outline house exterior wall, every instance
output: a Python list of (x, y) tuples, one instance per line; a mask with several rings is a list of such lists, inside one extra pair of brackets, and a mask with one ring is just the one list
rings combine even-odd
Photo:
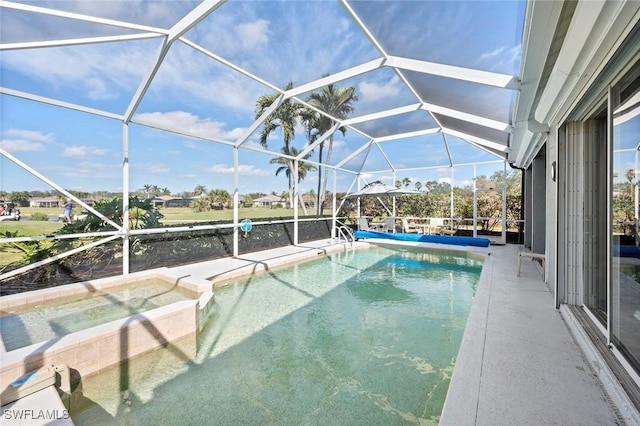
[[(559, 162), (558, 157), (558, 144), (557, 129), (553, 128), (549, 132), (547, 137), (546, 148), (547, 169), (550, 171), (544, 175), (547, 181), (546, 186), (545, 200), (546, 210), (545, 245), (546, 261), (545, 263), (547, 282), (553, 293), (556, 301), (556, 306), (558, 306), (558, 297), (557, 278), (558, 274), (557, 267), (558, 246), (560, 245), (558, 238), (558, 187), (559, 175), (561, 171), (558, 166)], [(553, 167), (554, 173), (550, 172)]]
[(547, 174), (546, 169), (546, 159), (544, 149), (533, 159), (532, 168), (532, 173), (531, 177), (532, 181), (532, 212), (531, 231), (532, 235), (531, 248), (532, 252), (537, 253), (545, 253), (546, 225), (546, 178)]
[[(637, 142), (640, 138), (640, 65), (637, 59), (640, 52), (640, 26), (629, 37), (630, 41), (622, 46), (600, 73), (591, 86), (585, 88), (582, 94), (574, 99), (572, 107), (551, 126), (547, 146), (546, 231), (547, 275), (550, 287), (555, 290), (556, 306), (563, 304), (578, 306), (586, 313), (594, 329), (600, 330), (619, 363), (636, 385), (640, 386), (640, 319), (634, 316), (633, 312), (640, 312), (640, 251), (634, 256), (633, 249), (638, 249), (632, 237), (638, 233), (638, 200), (633, 201), (633, 194), (638, 181)], [(532, 166), (533, 228), (537, 215), (535, 197), (538, 182), (535, 178), (536, 164), (533, 159)], [(550, 181), (550, 168), (553, 161), (557, 162), (556, 182)], [(623, 249), (632, 254), (622, 254)], [(532, 243), (535, 248), (535, 232)]]

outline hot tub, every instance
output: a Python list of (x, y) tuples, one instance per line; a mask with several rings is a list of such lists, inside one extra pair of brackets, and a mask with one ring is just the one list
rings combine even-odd
[(7, 383), (29, 371), (52, 364), (66, 364), (83, 375), (91, 374), (198, 332), (213, 309), (214, 301), (211, 282), (191, 277), (178, 277), (165, 268), (155, 270), (0, 297), (0, 382)]

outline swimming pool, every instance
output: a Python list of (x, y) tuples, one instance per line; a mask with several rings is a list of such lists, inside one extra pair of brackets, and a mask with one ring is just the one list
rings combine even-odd
[(463, 253), (378, 247), (370, 249), (336, 253), (313, 261), (261, 274), (216, 290), (217, 312), (198, 337), (195, 356), (189, 348), (178, 345), (132, 360), (126, 365), (83, 379), (84, 400), (71, 407), (75, 424), (198, 424), (425, 424), (438, 422), (483, 260)]

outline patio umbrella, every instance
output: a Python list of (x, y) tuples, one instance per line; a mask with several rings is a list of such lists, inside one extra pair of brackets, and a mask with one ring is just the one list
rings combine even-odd
[(353, 192), (345, 197), (346, 198), (372, 197), (378, 197), (382, 195), (395, 195), (391, 192), (396, 190), (397, 192), (398, 188), (380, 183), (376, 183), (376, 184), (363, 188), (359, 191)]
[(399, 188), (394, 188), (385, 194), (394, 196), (401, 195), (412, 195), (423, 194), (422, 192), (415, 190)]
[[(397, 188), (380, 183), (376, 183), (353, 193), (346, 195), (345, 199), (365, 197), (371, 197), (390, 196), (394, 197), (399, 195), (420, 194), (420, 192), (408, 189)], [(382, 204), (389, 214), (395, 217), (396, 211), (395, 199), (391, 210), (379, 199)], [(360, 207), (358, 204), (358, 216), (360, 216)]]
[(345, 196), (345, 198), (355, 198), (369, 196), (380, 196), (387, 195), (392, 196), (412, 194), (421, 194), (421, 192), (413, 190), (393, 187), (382, 183), (369, 186)]

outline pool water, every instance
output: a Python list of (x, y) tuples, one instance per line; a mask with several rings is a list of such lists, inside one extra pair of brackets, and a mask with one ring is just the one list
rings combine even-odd
[(193, 299), (186, 291), (177, 287), (151, 280), (110, 289), (110, 291), (98, 291), (73, 297), (68, 297), (29, 305), (12, 310), (2, 311), (0, 318), (0, 331), (5, 348), (8, 352), (32, 344), (43, 342), (94, 326), (140, 313), (179, 301)]
[(72, 408), (71, 416), (76, 424), (275, 424), (349, 424), (354, 425), (437, 424), (441, 412), (482, 264), (478, 258), (457, 254), (378, 248), (338, 253), (284, 269), (267, 272), (219, 289), (216, 293), (217, 313), (199, 337), (195, 351), (176, 345), (83, 380), (83, 402)]

